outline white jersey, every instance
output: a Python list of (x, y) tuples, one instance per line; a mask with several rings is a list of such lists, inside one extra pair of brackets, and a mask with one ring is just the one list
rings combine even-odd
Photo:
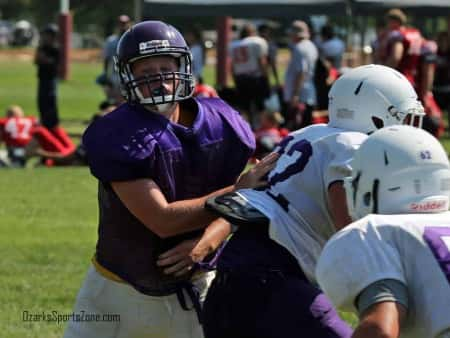
[(260, 58), (268, 55), (268, 46), (267, 41), (260, 37), (256, 36), (250, 36), (232, 43), (230, 49), (233, 71), (234, 75), (240, 75), (259, 76), (263, 75), (259, 62)]
[(328, 189), (331, 183), (338, 181), (351, 174), (350, 162), (355, 151), (368, 136), (364, 134), (330, 127), (324, 124), (316, 124), (289, 134), (280, 144), (277, 148), (282, 154), (278, 160), (275, 168), (270, 172), (269, 177), (270, 188), (266, 191), (247, 189), (238, 191), (249, 203), (270, 219), (269, 233), (271, 238), (289, 250), (292, 255), (297, 259), (304, 272), (309, 279), (314, 280), (314, 273), (316, 262), (325, 243), (335, 232), (334, 224), (329, 211), (328, 200)]
[[(427, 338), (444, 337), (443, 332), (450, 329), (450, 212), (430, 214), (376, 215), (369, 215), (341, 230), (327, 243), (319, 260), (316, 272), (318, 282), (335, 306), (344, 309), (355, 311), (355, 300), (361, 291), (374, 282), (384, 279), (395, 279), (406, 285), (408, 291), (409, 307), (407, 320), (401, 331), (401, 338)], [(447, 331), (445, 337), (450, 337), (450, 331)]]

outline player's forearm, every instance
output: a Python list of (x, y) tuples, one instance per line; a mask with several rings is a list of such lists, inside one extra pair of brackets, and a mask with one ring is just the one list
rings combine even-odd
[(190, 256), (194, 262), (199, 262), (203, 260), (206, 256), (218, 249), (220, 245), (224, 242), (231, 232), (231, 224), (221, 217), (212, 222), (205, 230), (202, 236), (194, 248), (191, 252)]
[(361, 325), (357, 327), (352, 336), (352, 338), (398, 338), (399, 336), (398, 334), (391, 332), (387, 332), (378, 326), (372, 325)]
[(397, 69), (402, 58), (404, 50), (403, 44), (399, 42), (396, 42), (392, 48), (391, 54), (389, 56), (387, 60), (386, 65), (392, 68)]
[(434, 79), (434, 72), (433, 65), (431, 64), (425, 64), (421, 66), (421, 70), (423, 75), (420, 82), (419, 82), (417, 91), (419, 99), (421, 100), (423, 104), (425, 104), (425, 100), (427, 93), (431, 90), (433, 81)]
[[(196, 199), (176, 201), (171, 203), (167, 203), (158, 214), (158, 217), (152, 217), (151, 221), (146, 222), (152, 230), (156, 232), (161, 237), (168, 237), (204, 228), (216, 219), (218, 216), (204, 209), (204, 204), (208, 198), (218, 196), (243, 188), (256, 186), (255, 182), (250, 182), (246, 179), (241, 179), (235, 184), (213, 192), (205, 196)], [(251, 175), (247, 176), (251, 179), (260, 176), (254, 176)]]
[(361, 316), (360, 323), (353, 333), (352, 338), (398, 338), (400, 335), (400, 328), (406, 317), (406, 310), (400, 305), (394, 302), (387, 301), (374, 304), (366, 310), (364, 312)]
[(234, 186), (230, 186), (214, 192), (206, 196), (195, 199), (178, 201), (167, 204), (160, 213), (157, 220), (152, 220), (153, 226), (157, 230), (157, 234), (162, 237), (168, 237), (204, 228), (217, 219), (217, 215), (205, 209), (204, 204), (208, 198), (221, 195), (234, 190)]

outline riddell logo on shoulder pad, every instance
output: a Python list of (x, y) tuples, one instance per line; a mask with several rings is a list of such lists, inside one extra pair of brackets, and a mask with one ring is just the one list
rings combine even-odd
[(410, 210), (413, 211), (423, 212), (438, 211), (447, 211), (448, 209), (448, 201), (446, 200), (433, 200), (435, 201), (430, 201), (419, 203), (411, 203), (410, 206)]
[(170, 45), (168, 40), (150, 40), (152, 41), (148, 41), (139, 43), (139, 51), (142, 53), (147, 53), (156, 49), (161, 48), (169, 47)]

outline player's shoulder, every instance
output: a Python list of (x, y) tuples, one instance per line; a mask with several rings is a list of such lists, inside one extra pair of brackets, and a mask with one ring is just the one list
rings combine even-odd
[(344, 130), (341, 130), (341, 131), (335, 134), (334, 135), (335, 138), (337, 143), (340, 144), (352, 146), (358, 146), (360, 145), (367, 139), (368, 135), (360, 132)]
[(296, 138), (311, 139), (311, 140), (320, 138), (331, 133), (332, 133), (334, 128), (328, 127), (328, 124), (324, 124), (320, 123), (322, 124), (314, 124), (297, 130), (293, 131), (288, 135), (290, 135)]
[(120, 131), (124, 132), (129, 130), (136, 116), (136, 112), (134, 107), (126, 103), (121, 105), (106, 115), (94, 120), (87, 128), (84, 134), (88, 136), (97, 136), (109, 133), (117, 133)]
[(155, 130), (164, 130), (161, 124), (163, 120), (159, 121), (157, 115), (149, 112), (139, 111), (139, 108), (128, 104), (123, 104), (106, 115), (95, 120), (84, 132), (82, 142), (88, 154), (101, 158), (106, 157), (116, 158), (118, 156), (122, 157), (124, 156), (142, 158), (151, 153), (157, 141), (155, 137)]
[(314, 124), (292, 132), (289, 135), (296, 139), (306, 139), (312, 143), (325, 142), (330, 142), (346, 144), (359, 144), (363, 142), (367, 137), (367, 135), (359, 132), (350, 131), (338, 128), (328, 126), (327, 124)]
[(250, 126), (239, 113), (227, 103), (218, 97), (204, 97), (202, 98), (195, 98), (195, 100), (205, 116), (207, 116), (207, 123), (212, 127), (221, 128), (224, 122), (233, 132), (244, 144), (253, 149), (255, 148), (255, 138)]
[(320, 132), (314, 133), (319, 136), (315, 138), (314, 142), (319, 146), (324, 146), (329, 148), (333, 150), (334, 148), (339, 149), (347, 149), (345, 148), (357, 149), (365, 140), (368, 136), (363, 133), (336, 128), (325, 125)]
[(234, 109), (227, 103), (219, 97), (196, 97), (194, 99), (199, 107), (201, 107), (201, 109), (207, 109), (214, 113), (230, 114), (234, 114), (238, 112)]

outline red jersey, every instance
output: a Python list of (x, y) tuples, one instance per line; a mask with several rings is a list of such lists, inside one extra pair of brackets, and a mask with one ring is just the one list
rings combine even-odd
[(423, 43), (423, 39), (420, 32), (414, 28), (409, 28), (403, 27), (398, 30), (390, 31), (387, 37), (387, 53), (384, 54), (388, 57), (391, 54), (393, 46), (396, 42), (402, 42), (404, 49), (403, 55), (397, 68), (411, 83), (413, 86), (417, 85), (415, 81), (420, 64), (421, 49)]
[(194, 90), (193, 95), (195, 97), (218, 97), (218, 95), (215, 89), (212, 87), (206, 84), (201, 84), (197, 83)]
[(11, 118), (0, 119), (0, 128), (3, 139), (7, 147), (23, 147), (28, 144), (32, 137), (32, 130), (38, 120), (34, 117), (9, 117)]

